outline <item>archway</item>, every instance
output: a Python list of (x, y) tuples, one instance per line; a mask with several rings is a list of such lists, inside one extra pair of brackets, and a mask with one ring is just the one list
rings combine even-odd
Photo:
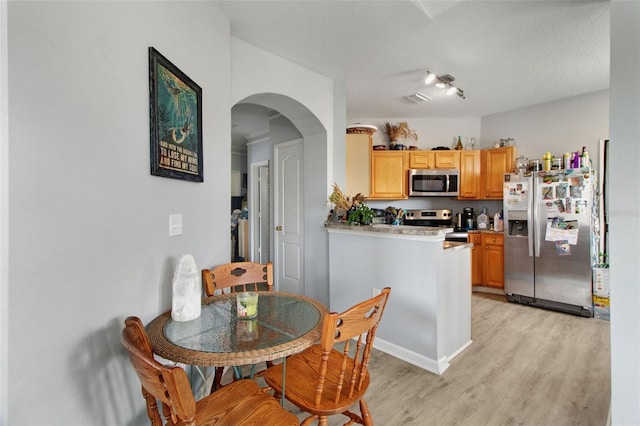
[[(304, 153), (303, 165), (304, 169), (303, 179), (304, 191), (302, 217), (304, 240), (304, 259), (300, 272), (302, 282), (313, 282), (313, 288), (304, 285), (299, 292), (323, 300), (327, 299), (328, 286), (325, 282), (328, 266), (326, 235), (321, 225), (325, 221), (327, 210), (328, 154), (327, 143), (327, 131), (317, 117), (306, 107), (295, 99), (275, 93), (262, 93), (252, 95), (238, 102), (232, 109), (232, 128), (246, 127), (244, 120), (265, 120), (266, 126), (249, 126), (254, 132), (246, 138), (249, 145), (247, 156), (247, 182), (252, 183), (252, 164), (262, 164), (267, 160), (269, 165), (270, 186), (272, 185), (274, 173), (273, 153), (276, 143), (302, 138)], [(274, 233), (277, 225), (273, 218), (273, 192), (271, 192), (269, 233), (271, 237), (269, 252), (274, 253)], [(249, 223), (249, 245), (253, 246), (259, 238), (260, 230)], [(274, 264), (275, 274), (278, 277), (280, 265)], [(251, 203), (251, 188), (247, 188), (247, 194)]]

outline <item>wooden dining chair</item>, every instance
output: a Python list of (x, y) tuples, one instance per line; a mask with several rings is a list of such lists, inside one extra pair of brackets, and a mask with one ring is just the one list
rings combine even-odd
[(153, 426), (163, 426), (156, 399), (161, 402), (166, 425), (179, 426), (227, 425), (232, 426), (245, 424), (258, 425), (298, 425), (298, 418), (283, 408), (276, 399), (261, 390), (255, 382), (250, 380), (242, 380), (236, 381), (222, 389), (195, 402), (187, 375), (181, 367), (163, 365), (154, 359), (151, 345), (148, 336), (140, 319), (136, 317), (127, 317), (121, 336), (122, 344), (128, 352), (131, 361), (142, 385), (142, 393), (146, 401), (148, 415)]
[(206, 296), (213, 296), (218, 289), (222, 292), (228, 288), (230, 292), (243, 291), (272, 291), (273, 285), (273, 266), (271, 261), (263, 264), (254, 262), (232, 262), (217, 266), (213, 268), (202, 270), (202, 280)]
[[(319, 425), (325, 426), (329, 423), (326, 417), (337, 414), (345, 415), (350, 418), (347, 424), (357, 423), (369, 426), (374, 424), (364, 397), (370, 381), (368, 366), (375, 335), (390, 293), (390, 288), (386, 287), (376, 296), (352, 307), (341, 313), (331, 313), (324, 316), (321, 342), (300, 353), (287, 358), (284, 397), (309, 414), (300, 425), (308, 425), (317, 419)], [(278, 364), (267, 370), (263, 377), (278, 397), (283, 393), (283, 364)], [(358, 401), (361, 415), (348, 410)], [(345, 345), (339, 350), (339, 342)]]
[[(205, 293), (209, 297), (213, 296), (218, 292), (261, 291), (272, 291), (273, 287), (273, 266), (271, 261), (263, 264), (255, 262), (232, 262), (216, 266), (216, 267), (202, 270), (202, 281)], [(211, 392), (212, 392), (222, 387), (221, 383), (224, 367), (216, 367), (212, 384)], [(267, 368), (273, 365), (271, 361), (267, 361)]]

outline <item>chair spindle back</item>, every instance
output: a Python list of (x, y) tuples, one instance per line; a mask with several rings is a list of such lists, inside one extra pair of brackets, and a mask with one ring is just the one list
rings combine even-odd
[(233, 262), (217, 266), (214, 268), (202, 270), (202, 281), (204, 286), (205, 294), (209, 297), (213, 296), (217, 290), (221, 290), (229, 288), (231, 292), (242, 291), (255, 291), (262, 290), (271, 291), (273, 287), (273, 269), (272, 262), (268, 262), (264, 264), (253, 262)]
[[(334, 348), (334, 344), (344, 342), (342, 353), (342, 360), (339, 370), (338, 383), (334, 397), (334, 404), (338, 404), (345, 390), (343, 385), (346, 376), (348, 384), (346, 391), (347, 397), (352, 397), (355, 390), (362, 390), (363, 385), (368, 385), (368, 366), (377, 328), (380, 321), (390, 293), (390, 288), (387, 287), (374, 297), (358, 304), (341, 313), (331, 313), (325, 316), (323, 324), (323, 330), (320, 344), (322, 353), (322, 358), (316, 391), (315, 403), (318, 407), (322, 401), (327, 369), (328, 355)], [(351, 343), (355, 339), (355, 348), (351, 348)]]

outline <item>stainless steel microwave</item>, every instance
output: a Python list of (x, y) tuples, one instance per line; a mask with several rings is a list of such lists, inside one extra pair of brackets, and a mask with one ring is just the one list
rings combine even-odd
[(411, 169), (409, 172), (409, 196), (438, 196), (457, 197), (459, 193), (459, 170), (455, 169)]

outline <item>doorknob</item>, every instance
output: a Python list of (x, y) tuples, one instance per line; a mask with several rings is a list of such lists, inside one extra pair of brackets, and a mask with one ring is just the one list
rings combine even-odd
[(282, 231), (283, 230), (282, 226), (276, 226), (276, 230), (278, 231)]

